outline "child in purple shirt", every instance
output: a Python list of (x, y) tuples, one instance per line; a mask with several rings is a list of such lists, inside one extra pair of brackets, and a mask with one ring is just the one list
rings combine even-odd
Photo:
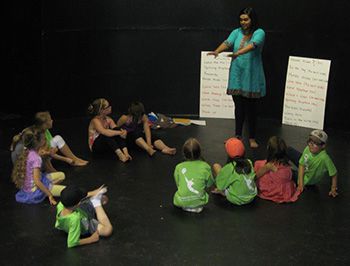
[(56, 172), (49, 174), (42, 174), (40, 170), (42, 165), (42, 160), (39, 154), (39, 149), (46, 144), (43, 132), (34, 129), (26, 131), (22, 137), (23, 139), (24, 150), (15, 163), (12, 174), (12, 179), (16, 186), (19, 190), (16, 194), (16, 201), (21, 203), (34, 204), (42, 202), (48, 196), (51, 205), (56, 205), (57, 203), (54, 198), (54, 196), (59, 196), (61, 192), (66, 186), (56, 185), (65, 179), (64, 173), (60, 172)]

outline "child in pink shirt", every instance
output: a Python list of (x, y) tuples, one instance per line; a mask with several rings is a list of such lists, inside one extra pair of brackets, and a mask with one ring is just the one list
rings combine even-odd
[(296, 185), (292, 179), (292, 172), (291, 167), (288, 163), (288, 159), (286, 154), (287, 146), (283, 139), (273, 135), (268, 141), (267, 150), (268, 155), (266, 160), (260, 160), (255, 162), (254, 170), (255, 170), (257, 178), (256, 182), (258, 189), (258, 195), (260, 198), (270, 200), (278, 203), (291, 202), (295, 202), (298, 198), (299, 194), (296, 189)]

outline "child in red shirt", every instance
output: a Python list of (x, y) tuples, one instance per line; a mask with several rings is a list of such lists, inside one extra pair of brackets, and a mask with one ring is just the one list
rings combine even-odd
[(257, 178), (256, 182), (258, 189), (258, 196), (261, 198), (273, 201), (278, 203), (291, 202), (295, 202), (298, 198), (299, 194), (296, 189), (296, 185), (292, 179), (292, 172), (291, 167), (288, 162), (288, 159), (286, 154), (287, 148), (286, 144), (283, 139), (276, 136), (274, 136), (269, 139), (267, 146), (267, 159), (265, 160), (256, 161), (254, 168)]

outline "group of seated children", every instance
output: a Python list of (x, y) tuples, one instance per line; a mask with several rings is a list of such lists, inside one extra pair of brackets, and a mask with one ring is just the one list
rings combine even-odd
[[(276, 136), (270, 138), (267, 145), (267, 159), (253, 162), (245, 157), (245, 147), (239, 138), (230, 138), (225, 143), (225, 149), (228, 156), (227, 163), (223, 167), (216, 163), (212, 167), (202, 158), (200, 142), (193, 138), (188, 139), (183, 146), (184, 161), (176, 166), (174, 176), (177, 188), (173, 201), (174, 205), (186, 211), (199, 213), (208, 202), (209, 198), (207, 191), (210, 187), (211, 193), (222, 195), (232, 204), (243, 205), (252, 202), (256, 196), (279, 203), (296, 201), (305, 186), (317, 184), (327, 174), (332, 177), (330, 196), (337, 197), (337, 171), (326, 151), (327, 134), (320, 130), (313, 130), (310, 135), (306, 146), (302, 154), (290, 147), (280, 138)], [(56, 228), (68, 233), (67, 243), (68, 247), (87, 244), (98, 241), (100, 236), (110, 236), (113, 228), (102, 206), (107, 203), (107, 188), (103, 186), (93, 191), (87, 192), (73, 185), (66, 187), (60, 184), (65, 178), (65, 174), (56, 170), (51, 163), (52, 159), (60, 160), (74, 166), (85, 166), (89, 162), (76, 156), (61, 136), (52, 136), (49, 130), (53, 127), (53, 121), (49, 112), (36, 113), (34, 125), (27, 128), (14, 137), (11, 147), (13, 164), (12, 180), (19, 190), (16, 194), (16, 200), (21, 203), (36, 204), (47, 198), (52, 205), (57, 205)], [(137, 145), (151, 156), (158, 150), (167, 155), (175, 155), (176, 149), (168, 146), (151, 131), (143, 104), (139, 102), (132, 103), (126, 114), (121, 116), (116, 124), (110, 116), (112, 109), (107, 99), (96, 99), (87, 109), (92, 116), (88, 130), (88, 142), (91, 153), (115, 153), (121, 162), (126, 162), (132, 160), (129, 150), (130, 145)], [(291, 167), (290, 160), (299, 167), (296, 187)], [(61, 197), (61, 201), (57, 204), (55, 197)]]
[[(321, 130), (314, 130), (310, 133), (305, 150), (301, 153), (292, 148), (287, 146), (284, 140), (276, 136), (271, 137), (267, 144), (267, 156), (265, 160), (259, 160), (254, 163), (245, 157), (245, 146), (239, 138), (230, 138), (225, 143), (225, 148), (228, 158), (225, 166), (215, 163), (212, 167), (202, 158), (200, 142), (193, 138), (188, 139), (183, 146), (183, 153), (186, 160), (176, 166), (174, 173), (175, 182), (178, 188), (173, 199), (174, 205), (186, 211), (199, 213), (208, 202), (209, 196), (207, 191), (224, 196), (229, 202), (235, 205), (243, 205), (252, 202), (256, 196), (279, 203), (295, 202), (303, 191), (305, 186), (310, 186), (319, 183), (323, 177), (327, 175), (331, 177), (331, 188), (328, 196), (337, 197), (337, 171), (331, 159), (326, 151), (327, 134)], [(297, 177), (294, 178), (290, 161), (298, 167)]]
[(92, 152), (98, 154), (110, 152), (114, 152), (118, 157), (120, 161), (125, 162), (132, 160), (132, 156), (130, 156), (128, 149), (129, 146), (135, 144), (145, 151), (151, 156), (158, 150), (165, 154), (172, 155), (176, 154), (176, 149), (168, 147), (164, 142), (153, 133), (151, 131), (147, 115), (145, 113), (145, 108), (141, 102), (133, 102), (128, 109), (127, 114), (122, 115), (116, 123), (114, 121), (109, 115), (112, 113), (112, 108), (108, 101), (103, 98), (98, 98), (89, 106), (88, 110), (89, 114), (93, 116), (89, 125), (88, 136), (89, 147)]
[[(41, 203), (47, 197), (50, 203), (57, 206), (56, 228), (68, 232), (67, 247), (92, 243), (98, 241), (100, 236), (109, 236), (113, 230), (109, 220), (102, 207), (107, 201), (107, 197), (103, 195), (107, 190), (104, 186), (94, 191), (86, 192), (74, 186), (66, 187), (60, 184), (65, 178), (65, 174), (56, 170), (51, 163), (52, 159), (60, 160), (74, 166), (85, 166), (89, 162), (76, 156), (61, 136), (52, 136), (49, 130), (53, 128), (53, 121), (49, 112), (40, 112), (35, 115), (35, 123), (14, 137), (11, 146), (11, 158), (13, 163), (12, 180), (19, 190), (15, 196), (17, 202), (31, 204)], [(102, 98), (96, 100), (89, 106), (88, 110), (92, 117), (88, 130), (88, 142), (91, 152), (99, 154), (103, 153), (114, 152), (123, 163), (132, 160), (128, 150), (129, 144), (135, 144), (143, 149), (152, 157), (157, 149), (164, 154), (171, 155), (176, 154), (176, 149), (169, 147), (159, 138), (152, 134), (150, 128), (143, 104), (139, 102), (132, 103), (127, 113), (121, 117), (116, 124), (110, 116), (112, 111), (108, 101)], [(61, 197), (61, 202), (57, 204), (55, 197)], [(80, 238), (86, 235), (90, 237)]]

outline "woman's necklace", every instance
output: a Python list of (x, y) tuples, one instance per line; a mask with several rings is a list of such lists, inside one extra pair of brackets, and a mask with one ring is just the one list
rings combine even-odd
[(247, 34), (246, 35), (243, 31), (243, 35), (244, 34), (242, 39), (240, 45), (239, 49), (242, 49), (249, 40), (251, 39), (252, 35), (251, 33)]

